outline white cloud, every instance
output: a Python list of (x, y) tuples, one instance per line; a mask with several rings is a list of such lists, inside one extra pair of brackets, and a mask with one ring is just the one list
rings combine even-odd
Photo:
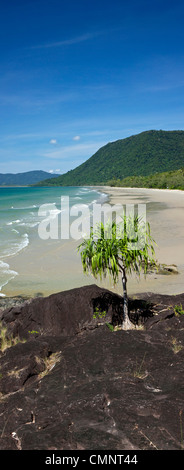
[(62, 171), (59, 169), (54, 169), (56, 170), (51, 169), (50, 171), (49, 169), (49, 173), (54, 174), (52, 173), (56, 174), (54, 173), (59, 173)]
[(55, 139), (51, 139), (49, 142), (50, 144), (55, 145), (57, 142), (57, 140)]
[(44, 108), (46, 106), (58, 105), (58, 103), (61, 103), (75, 100), (79, 98), (79, 92), (69, 91), (68, 93), (67, 91), (62, 93), (54, 93), (49, 96), (43, 92), (29, 94), (25, 93), (9, 94), (0, 94), (0, 106), (15, 106), (19, 109), (23, 110), (27, 108), (33, 109), (35, 112), (35, 108), (40, 110), (40, 108)]
[(66, 46), (74, 45), (78, 43), (84, 42), (88, 40), (92, 39), (99, 36), (103, 34), (103, 32), (98, 31), (100, 32), (87, 33), (80, 36), (75, 37), (67, 39), (61, 41), (48, 43), (46, 44), (42, 44), (30, 47), (32, 48), (30, 49), (41, 49)]
[(104, 142), (98, 142), (86, 144), (79, 144), (61, 147), (55, 151), (45, 152), (47, 153), (42, 154), (42, 157), (44, 157), (52, 159), (59, 159), (66, 160), (80, 157), (84, 157), (86, 159), (91, 156), (101, 147), (105, 145), (107, 142), (102, 141)]
[(80, 140), (80, 136), (78, 135), (77, 135), (73, 137), (74, 142), (75, 141), (79, 141)]

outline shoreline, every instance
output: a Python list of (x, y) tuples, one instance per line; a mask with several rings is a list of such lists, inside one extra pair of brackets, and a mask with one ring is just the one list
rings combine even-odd
[[(121, 189), (136, 190), (156, 191), (173, 192), (177, 192), (184, 193), (184, 190), (178, 189), (156, 188), (136, 187), (127, 187), (119, 186), (121, 187), (115, 186), (103, 186), (85, 185), (81, 185), (79, 186), (75, 186), (79, 188), (83, 187), (97, 189), (105, 188), (114, 189)], [(34, 185), (35, 186), (29, 185), (0, 185), (0, 188), (18, 188), (27, 187), (31, 188), (40, 187), (42, 186), (38, 186)], [(64, 188), (65, 186), (45, 186), (42, 188), (60, 188), (58, 187)], [(72, 186), (66, 186), (68, 187), (74, 187)]]
[[(29, 233), (29, 243), (26, 247), (10, 256), (3, 257), (3, 263), (7, 265), (8, 270), (17, 273), (14, 277), (3, 284), (0, 293), (0, 300), (9, 297), (15, 297), (19, 296), (28, 297), (47, 296), (62, 291), (68, 290), (74, 287), (80, 287), (83, 285), (88, 285), (94, 283), (94, 280), (89, 278), (81, 272), (81, 267), (80, 258), (77, 252), (77, 247), (81, 240), (77, 241), (71, 238), (66, 240), (60, 238), (60, 233), (58, 239), (41, 240), (39, 236), (36, 228), (34, 233)], [(97, 189), (89, 187), (89, 191), (91, 195), (89, 199), (89, 208), (93, 202), (101, 201), (101, 203), (108, 199), (107, 196)], [(59, 190), (60, 197), (63, 197)], [(94, 197), (94, 190), (97, 194)], [(73, 199), (82, 199), (75, 197)]]
[[(179, 294), (183, 292), (184, 278), (184, 192), (180, 190), (172, 190), (152, 188), (131, 188), (100, 186), (90, 186), (95, 190), (108, 196), (107, 201), (110, 205), (117, 204), (129, 204), (145, 203), (147, 211), (147, 219), (150, 223), (152, 235), (158, 245), (156, 252), (156, 258), (160, 264), (173, 265), (177, 266), (179, 274), (172, 274), (164, 275), (153, 273), (148, 274), (145, 281), (144, 276), (140, 276), (140, 279), (133, 275), (128, 278), (128, 295), (133, 295), (138, 293), (149, 292), (164, 294)], [(68, 240), (69, 241), (51, 240), (46, 243), (38, 239), (35, 244), (29, 246), (17, 255), (8, 260), (11, 269), (18, 271), (19, 275), (9, 282), (4, 288), (2, 293), (7, 297), (0, 297), (0, 299), (21, 295), (29, 297), (34, 297), (38, 295), (46, 296), (58, 292), (68, 290), (74, 287), (80, 287), (85, 285), (96, 284), (118, 293), (122, 295), (121, 285), (114, 287), (109, 278), (102, 282), (96, 281), (92, 276), (83, 274), (80, 256), (76, 254), (76, 249), (80, 241)], [(36, 291), (35, 286), (39, 286)]]
[[(176, 189), (170, 189), (156, 188), (134, 187), (108, 186), (90, 186), (93, 188), (98, 188), (99, 191), (103, 191), (105, 193), (110, 194), (111, 192), (111, 190), (126, 190), (133, 191), (131, 190), (144, 191), (150, 191), (168, 193), (177, 193), (184, 194), (184, 190)], [(89, 185), (88, 187), (90, 187)]]

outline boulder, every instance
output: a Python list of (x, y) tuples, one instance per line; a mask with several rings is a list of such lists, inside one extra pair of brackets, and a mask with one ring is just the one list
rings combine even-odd
[[(52, 295), (46, 298), (35, 299), (28, 304), (5, 310), (2, 315), (2, 323), (7, 329), (7, 334), (17, 335), (27, 341), (18, 343), (0, 353), (0, 450), (16, 450), (110, 450), (183, 450), (182, 427), (184, 423), (184, 406), (183, 401), (184, 315), (175, 316), (173, 307), (177, 304), (184, 305), (184, 294), (177, 296), (163, 296), (150, 293), (138, 295), (129, 301), (131, 319), (140, 327), (131, 331), (116, 330), (112, 332), (105, 323), (108, 321), (115, 325), (121, 315), (122, 297), (94, 285)], [(107, 310), (107, 318), (92, 318), (97, 308), (102, 311)]]

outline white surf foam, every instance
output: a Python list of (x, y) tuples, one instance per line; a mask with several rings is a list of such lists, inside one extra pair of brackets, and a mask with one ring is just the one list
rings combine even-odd
[[(4, 262), (1, 259), (0, 261), (0, 291), (4, 286), (8, 284), (8, 282), (14, 278), (14, 277), (19, 274), (17, 272), (10, 269), (9, 264)], [(5, 296), (5, 294), (0, 293), (0, 296)]]
[(21, 220), (17, 219), (18, 220), (14, 220), (5, 224), (8, 226), (10, 226), (16, 223), (17, 223), (17, 224), (21, 222)]
[(20, 241), (14, 242), (11, 243), (8, 248), (4, 249), (3, 253), (1, 254), (1, 258), (4, 258), (9, 257), (15, 255), (21, 251), (28, 246), (29, 242), (29, 238), (27, 233), (26, 233), (21, 237)]

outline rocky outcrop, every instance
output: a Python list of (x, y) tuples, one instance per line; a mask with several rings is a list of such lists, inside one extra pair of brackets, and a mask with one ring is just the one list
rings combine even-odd
[[(139, 450), (179, 450), (183, 449), (184, 404), (183, 397), (184, 387), (183, 370), (184, 348), (184, 315), (175, 315), (174, 308), (175, 304), (184, 306), (184, 294), (176, 296), (163, 296), (150, 293), (139, 295), (129, 301), (131, 320), (139, 327), (133, 331), (110, 330), (106, 322), (116, 326), (121, 320), (123, 302), (122, 297), (94, 285), (55, 294), (45, 298), (39, 298), (1, 311), (1, 322), (7, 337), (17, 339), (17, 343), (0, 353), (0, 449), (29, 450), (37, 449), (58, 450), (92, 449)], [(93, 318), (94, 312), (107, 312), (106, 317)]]
[(173, 264), (174, 265), (169, 265), (163, 264), (158, 267), (158, 273), (161, 274), (179, 274), (177, 266)]

